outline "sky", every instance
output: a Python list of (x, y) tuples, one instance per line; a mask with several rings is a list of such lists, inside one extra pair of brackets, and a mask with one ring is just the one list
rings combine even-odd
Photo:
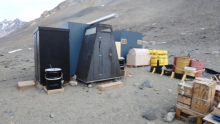
[(50, 10), (57, 6), (60, 3), (65, 0), (1, 0), (0, 5), (0, 22), (4, 20), (5, 19), (9, 20), (13, 20), (17, 18), (23, 21), (27, 21), (27, 22), (39, 17), (45, 10)]

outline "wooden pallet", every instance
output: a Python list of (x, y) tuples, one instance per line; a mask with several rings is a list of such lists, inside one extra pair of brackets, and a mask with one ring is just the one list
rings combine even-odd
[(193, 116), (197, 118), (197, 124), (202, 124), (203, 118), (204, 116), (205, 118), (205, 115), (200, 113), (187, 108), (181, 107), (183, 106), (176, 105), (176, 118), (181, 120), (181, 119), (185, 121), (189, 120), (188, 119), (181, 116), (181, 113), (183, 113)]
[(44, 90), (48, 95), (53, 94), (63, 93), (64, 91), (64, 87), (61, 88), (61, 89), (47, 90), (45, 86), (44, 85)]
[(147, 67), (149, 65), (137, 65), (139, 66), (133, 65), (125, 65), (129, 68), (133, 68), (142, 67)]

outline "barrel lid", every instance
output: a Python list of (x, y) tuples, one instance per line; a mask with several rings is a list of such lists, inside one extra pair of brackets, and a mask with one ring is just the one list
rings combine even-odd
[(49, 68), (44, 70), (46, 71), (44, 72), (53, 71), (61, 71), (63, 69), (59, 68)]

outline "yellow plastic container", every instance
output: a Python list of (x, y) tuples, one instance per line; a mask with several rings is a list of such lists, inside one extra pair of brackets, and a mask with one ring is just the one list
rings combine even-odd
[(157, 63), (158, 59), (156, 58), (151, 58), (151, 66), (157, 66)]

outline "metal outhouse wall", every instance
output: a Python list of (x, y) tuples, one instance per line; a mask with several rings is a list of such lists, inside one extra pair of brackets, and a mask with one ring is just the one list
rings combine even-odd
[(124, 57), (125, 59), (126, 62), (126, 57), (128, 53), (131, 48), (142, 48), (142, 33), (136, 32), (126, 31), (120, 30), (118, 31), (114, 31), (114, 38), (115, 42), (121, 42), (121, 57)]
[(85, 29), (90, 25), (86, 24), (72, 22), (68, 22), (60, 26), (60, 28), (68, 29), (70, 30), (69, 43), (70, 59), (70, 73), (71, 75), (75, 75), (78, 62), (78, 60), (80, 52), (81, 47), (83, 40)]
[(44, 85), (46, 84), (45, 73), (45, 69), (50, 68), (51, 66), (54, 68), (61, 68), (62, 70), (63, 76), (63, 80), (68, 81), (70, 80), (69, 61), (69, 30), (67, 29), (56, 28), (44, 27), (38, 27), (34, 32), (34, 50), (35, 70), (35, 77), (38, 82)]
[(77, 77), (77, 79), (85, 83), (87, 83), (104, 80), (116, 78), (121, 76), (119, 62), (115, 44), (111, 25), (100, 24), (96, 24), (91, 26), (86, 29), (84, 39), (82, 44), (76, 73)]

